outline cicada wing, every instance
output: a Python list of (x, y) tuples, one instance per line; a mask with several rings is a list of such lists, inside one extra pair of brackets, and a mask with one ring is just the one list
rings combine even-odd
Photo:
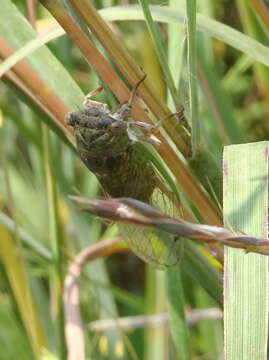
[(120, 230), (126, 241), (133, 252), (139, 257), (146, 262), (149, 263), (155, 267), (161, 269), (172, 266), (176, 265), (180, 257), (180, 242), (182, 241), (175, 236), (167, 233), (163, 231), (151, 228), (145, 228), (132, 225), (120, 224)]
[[(162, 188), (156, 188), (151, 199), (151, 205), (153, 206), (162, 213), (169, 216), (173, 218), (180, 218), (179, 203), (177, 196), (168, 190), (163, 191), (164, 189), (162, 185)], [(185, 239), (163, 231), (160, 231), (160, 236), (164, 244), (167, 249), (165, 261), (166, 266), (173, 266), (180, 261), (183, 255), (184, 251), (184, 245)]]
[[(150, 228), (124, 224), (120, 224), (120, 230), (126, 241), (133, 252), (143, 260), (160, 269), (176, 265), (180, 259), (182, 252), (182, 247), (183, 239), (156, 228)], [(170, 216), (176, 216), (177, 211), (173, 203), (163, 192), (156, 188), (154, 191), (152, 198), (152, 205), (159, 209), (162, 212)]]

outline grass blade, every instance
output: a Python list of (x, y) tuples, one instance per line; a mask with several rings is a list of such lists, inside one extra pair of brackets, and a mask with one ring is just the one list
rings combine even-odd
[(25, 263), (20, 249), (15, 244), (7, 228), (2, 224), (0, 224), (0, 233), (1, 251), (0, 256), (7, 274), (13, 294), (18, 306), (18, 309), (24, 325), (34, 353), (38, 356), (40, 356), (43, 348), (46, 347), (46, 342), (41, 324), (37, 315), (29, 285)]
[[(79, 87), (60, 63), (47, 48), (43, 46), (34, 52), (27, 60), (31, 66), (46, 84), (51, 89), (60, 97), (62, 101), (69, 105), (71, 109), (81, 105), (83, 98), (83, 94)], [(1, 21), (0, 26), (0, 37), (2, 38), (15, 50), (20, 48), (28, 42), (32, 40), (36, 37), (36, 34), (30, 25), (11, 1), (7, 0), (3, 0), (1, 3), (1, 19), (8, 19), (8, 21)]]
[(196, 70), (196, 7), (196, 0), (186, 0), (187, 29), (187, 46), (188, 50), (187, 55), (188, 78), (189, 90), (190, 115), (192, 127), (192, 149), (194, 154), (199, 148), (201, 140), (200, 127), (198, 115), (199, 114), (198, 107), (197, 81)]
[[(246, 54), (265, 65), (269, 67), (269, 48), (252, 38), (233, 28), (215, 20), (201, 14), (197, 14), (197, 30), (205, 33), (229, 45)], [(100, 10), (99, 12), (107, 21), (143, 20), (143, 14), (141, 10), (138, 6), (132, 5), (133, 6), (123, 7), (119, 6)], [(168, 7), (155, 5), (150, 7), (154, 21), (156, 21), (173, 24), (184, 24), (185, 18), (185, 14), (184, 10)]]
[[(147, 266), (146, 275), (146, 291), (145, 308), (146, 314), (158, 314), (166, 311), (166, 304), (165, 277), (165, 273), (161, 271), (156, 270), (149, 266)], [(166, 326), (162, 325), (158, 327), (146, 328), (145, 331), (145, 351), (144, 360), (150, 360), (152, 359), (161, 360), (168, 357), (168, 353), (166, 344), (168, 339), (168, 330)]]
[[(267, 359), (268, 318), (268, 257), (254, 254), (247, 254), (240, 250), (225, 248), (225, 270), (224, 277), (225, 281), (224, 298), (224, 328), (226, 360), (232, 360)], [(250, 233), (266, 237), (268, 233), (268, 157), (269, 142), (265, 142), (229, 146), (225, 148), (224, 157), (224, 216), (226, 225)]]
[[(172, 24), (168, 24), (168, 63), (176, 86), (178, 86), (181, 77), (183, 66), (184, 54), (186, 39), (183, 26), (179, 29), (178, 25)], [(181, 8), (184, 4), (184, 0), (170, 0), (168, 3), (176, 8)], [(169, 93), (167, 104), (175, 110), (172, 106), (172, 99)], [(180, 94), (177, 95), (180, 96)]]
[(0, 65), (0, 77), (2, 77), (4, 73), (11, 69), (16, 63), (32, 53), (39, 48), (52, 40), (57, 38), (65, 34), (64, 30), (57, 26), (43, 34), (40, 35), (30, 41), (24, 46), (22, 48), (12, 55)]
[(53, 158), (51, 154), (51, 144), (49, 130), (45, 125), (42, 125), (42, 134), (44, 158), (44, 167), (46, 180), (47, 194), (48, 217), (49, 221), (49, 235), (51, 243), (51, 250), (53, 257), (53, 267), (51, 281), (51, 292), (52, 302), (54, 309), (54, 314), (55, 328), (57, 329), (59, 354), (60, 359), (65, 359), (66, 353), (64, 337), (64, 321), (63, 312), (62, 293), (63, 289), (62, 258), (61, 249), (63, 246), (63, 242), (60, 230), (61, 225), (60, 222), (58, 206), (58, 196), (55, 181), (54, 183), (52, 166), (53, 162)]
[(168, 65), (164, 47), (162, 39), (162, 35), (158, 26), (154, 22), (147, 0), (140, 0), (140, 2), (145, 18), (146, 23), (157, 54), (164, 74), (166, 79), (167, 84), (176, 109), (180, 109), (181, 105), (178, 97), (176, 87), (170, 70)]
[(171, 324), (170, 327), (173, 341), (176, 348), (178, 360), (191, 360), (191, 356), (189, 335), (188, 328), (185, 317), (184, 308), (185, 304), (183, 287), (180, 272), (178, 267), (176, 268), (171, 268), (166, 271), (167, 291), (168, 301), (168, 305), (170, 316), (170, 320)]
[[(18, 226), (18, 235), (20, 238), (23, 244), (27, 245), (34, 252), (45, 260), (47, 261), (51, 261), (52, 260), (52, 256), (50, 252), (47, 248), (43, 246), (41, 242), (36, 240), (30, 235), (22, 228)], [(16, 229), (14, 221), (10, 218), (4, 213), (0, 211), (0, 223), (4, 225), (10, 232), (15, 233)]]

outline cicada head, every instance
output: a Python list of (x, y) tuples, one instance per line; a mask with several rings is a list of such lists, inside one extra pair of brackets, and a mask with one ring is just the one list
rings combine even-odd
[(111, 159), (110, 163), (120, 156), (121, 158), (130, 146), (132, 142), (128, 135), (127, 124), (124, 120), (115, 119), (112, 112), (106, 106), (102, 107), (93, 106), (84, 109), (69, 113), (66, 118), (67, 124), (73, 127), (77, 146), (78, 153), (80, 157), (90, 170), (100, 173), (106, 170), (109, 159)]

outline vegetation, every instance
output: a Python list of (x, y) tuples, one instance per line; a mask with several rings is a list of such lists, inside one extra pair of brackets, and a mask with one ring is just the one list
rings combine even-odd
[[(156, 136), (161, 140), (159, 145), (141, 143), (141, 148), (157, 170), (164, 184), (178, 200), (180, 216), (189, 221), (222, 226), (222, 154), (225, 145), (264, 141), (268, 137), (269, 59), (268, 36), (269, 16), (269, 2), (265, 0), (171, 0), (166, 4), (144, 0), (127, 5), (118, 1), (57, 0), (21, 1), (2, 0), (0, 15), (0, 74), (2, 78), (0, 97), (1, 112), (0, 123), (0, 193), (1, 197), (0, 220), (0, 324), (1, 359), (142, 359), (146, 360), (177, 359), (222, 359), (224, 350), (222, 313), (223, 301), (227, 311), (225, 319), (226, 359), (238, 359), (243, 350), (231, 341), (240, 331), (239, 317), (232, 316), (234, 310), (243, 315), (247, 342), (251, 343), (250, 350), (261, 348), (260, 357), (265, 357), (267, 341), (266, 322), (260, 322), (260, 331), (249, 341), (251, 307), (235, 299), (238, 308), (232, 308), (226, 295), (223, 300), (223, 247), (198, 244), (186, 240), (179, 264), (164, 271), (157, 270), (137, 258), (122, 241), (116, 224), (111, 225), (91, 215), (81, 212), (69, 195), (93, 198), (104, 196), (95, 177), (78, 158), (72, 130), (65, 122), (66, 113), (82, 108), (85, 94), (102, 85), (105, 89), (95, 98), (114, 108), (129, 98), (131, 90), (146, 72), (147, 78), (139, 87), (139, 99), (135, 101), (131, 115), (134, 120), (152, 123), (167, 117)], [(253, 270), (252, 263), (239, 266), (241, 273), (226, 273), (226, 280), (235, 279), (245, 298), (251, 300), (255, 294), (256, 317), (268, 318), (266, 257)], [(247, 226), (242, 214), (257, 213), (260, 220), (267, 211), (267, 188), (255, 205), (240, 191), (240, 201), (247, 204), (237, 218), (230, 217), (234, 205), (239, 199), (232, 190), (225, 193), (224, 211), (225, 225), (266, 237), (266, 233)], [(239, 161), (244, 158), (251, 159), (251, 172), (259, 179), (267, 178), (267, 159), (259, 161), (255, 148), (245, 145), (244, 151), (226, 147), (226, 160), (232, 162), (238, 188), (254, 193), (255, 189), (245, 186), (237, 167), (241, 164), (241, 174), (248, 173), (249, 165)], [(267, 292), (262, 294), (244, 289), (249, 278)], [(265, 155), (267, 143), (257, 146)], [(226, 256), (237, 257), (226, 250)], [(169, 116), (176, 112), (185, 116)]]

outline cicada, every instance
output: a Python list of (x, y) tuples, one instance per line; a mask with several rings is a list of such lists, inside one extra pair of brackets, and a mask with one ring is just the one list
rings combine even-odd
[[(67, 114), (67, 124), (73, 127), (79, 156), (88, 169), (96, 175), (106, 195), (114, 198), (127, 197), (136, 199), (152, 205), (169, 215), (176, 216), (175, 205), (161, 189), (159, 176), (151, 163), (139, 145), (142, 140), (151, 143), (157, 141), (152, 134), (151, 130), (157, 127), (129, 119), (131, 108), (139, 86), (145, 77), (143, 77), (134, 87), (129, 100), (121, 105), (115, 111), (111, 110), (107, 104), (91, 100), (96, 91), (90, 93), (86, 98), (84, 104), (85, 108)], [(131, 249), (142, 259), (158, 268), (162, 268), (176, 264), (180, 256), (181, 243), (178, 238), (161, 231), (124, 224), (119, 224), (120, 231)]]

